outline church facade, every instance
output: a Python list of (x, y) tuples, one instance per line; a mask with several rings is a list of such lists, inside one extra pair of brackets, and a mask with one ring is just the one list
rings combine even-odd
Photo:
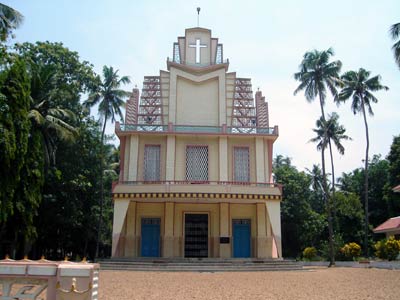
[(200, 257), (230, 258), (239, 257), (268, 258), (281, 258), (281, 242), (280, 207), (282, 191), (280, 186), (272, 182), (272, 164), (273, 144), (278, 137), (278, 127), (269, 127), (268, 106), (260, 91), (253, 93), (251, 79), (238, 77), (235, 72), (228, 72), (229, 62), (223, 58), (223, 45), (206, 29), (197, 27), (185, 30), (185, 35), (177, 39), (173, 46), (173, 58), (167, 60), (167, 71), (161, 70), (157, 76), (145, 76), (141, 95), (136, 88), (127, 102), (125, 124), (116, 123), (116, 133), (120, 140), (120, 178), (113, 186), (114, 217), (113, 224), (112, 257)]

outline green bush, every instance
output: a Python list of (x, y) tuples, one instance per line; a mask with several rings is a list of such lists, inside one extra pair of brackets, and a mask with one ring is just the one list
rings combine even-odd
[(308, 247), (303, 250), (303, 258), (310, 260), (311, 260), (317, 256), (317, 251), (315, 247)]
[(354, 242), (352, 242), (344, 245), (340, 250), (341, 254), (346, 258), (349, 259), (355, 259), (361, 255), (361, 246)]
[(374, 245), (375, 251), (376, 249), (375, 255), (380, 258), (382, 259), (395, 260), (399, 254), (400, 252), (400, 240), (396, 240), (392, 235), (389, 239), (384, 239), (380, 241), (379, 241)]

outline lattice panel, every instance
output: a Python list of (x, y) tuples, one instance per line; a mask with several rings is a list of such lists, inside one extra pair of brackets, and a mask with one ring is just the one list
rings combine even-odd
[(180, 52), (180, 48), (178, 43), (174, 43), (173, 54), (173, 61), (177, 63), (181, 63)]
[(222, 44), (218, 44), (217, 46), (216, 57), (216, 62), (214, 63), (218, 64), (222, 64), (223, 62), (223, 46)]
[(160, 225), (160, 218), (142, 218), (142, 225)]
[(144, 180), (147, 181), (160, 181), (160, 146), (158, 145), (147, 145), (149, 146), (145, 146), (144, 159)]
[(250, 79), (242, 78), (236, 78), (235, 83), (235, 92), (233, 104), (232, 123), (232, 127), (256, 127), (257, 125), (256, 108), (255, 110), (251, 81)]
[(249, 225), (251, 225), (251, 220), (249, 219), (233, 219), (232, 222), (234, 224)]
[(162, 105), (161, 84), (161, 80), (159, 76), (145, 76), (144, 80), (138, 113), (138, 124), (150, 124), (158, 125), (162, 124)]
[(250, 180), (249, 149), (250, 148), (239, 147), (235, 147), (234, 150), (234, 181), (243, 182), (249, 182)]
[(186, 180), (193, 181), (208, 181), (208, 146), (188, 146), (186, 149)]

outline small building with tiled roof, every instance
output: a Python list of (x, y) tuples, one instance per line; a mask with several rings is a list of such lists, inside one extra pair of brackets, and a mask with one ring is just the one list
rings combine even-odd
[(392, 192), (395, 192), (400, 193), (400, 185), (395, 186), (392, 190), (394, 191)]
[(373, 230), (374, 233), (385, 233), (387, 238), (390, 236), (393, 236), (400, 235), (400, 216), (398, 216), (389, 219), (383, 223), (378, 226), (374, 229)]

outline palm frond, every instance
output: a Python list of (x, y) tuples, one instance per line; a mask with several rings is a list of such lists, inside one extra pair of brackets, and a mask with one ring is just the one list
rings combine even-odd
[(400, 36), (400, 23), (396, 23), (391, 26), (389, 31), (390, 35), (391, 36), (393, 40), (399, 38)]
[(35, 109), (31, 109), (28, 113), (28, 118), (38, 126), (42, 126), (45, 122), (45, 119), (39, 111)]

